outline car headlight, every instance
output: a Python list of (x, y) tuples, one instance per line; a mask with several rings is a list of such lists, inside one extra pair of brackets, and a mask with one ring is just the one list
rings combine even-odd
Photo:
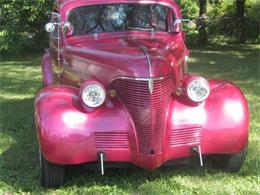
[(196, 102), (201, 102), (207, 99), (209, 95), (210, 91), (209, 84), (207, 80), (203, 78), (194, 78), (196, 79), (192, 80), (188, 83), (187, 90), (188, 97), (193, 101)]
[(88, 107), (95, 108), (100, 106), (104, 103), (106, 96), (106, 94), (104, 88), (100, 84), (96, 83), (88, 83), (90, 84), (86, 84), (82, 90), (81, 95), (82, 100), (86, 106), (87, 105)]

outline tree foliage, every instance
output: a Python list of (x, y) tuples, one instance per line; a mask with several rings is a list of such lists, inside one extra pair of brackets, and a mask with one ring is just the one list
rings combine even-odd
[(199, 18), (198, 22), (199, 20), (198, 31), (199, 31), (198, 38), (198, 43), (206, 44), (208, 40), (207, 29), (206, 17), (207, 11), (207, 0), (200, 0), (198, 1), (199, 7)]
[[(249, 39), (253, 39), (259, 41), (260, 1), (258, 0), (174, 0), (181, 6), (183, 17), (193, 19), (198, 22), (198, 30), (187, 34), (194, 40), (202, 40), (206, 42), (208, 37), (210, 39), (216, 37), (222, 36), (235, 38), (237, 40), (243, 42)], [(0, 0), (0, 49), (1, 53), (8, 51), (19, 53), (26, 52), (30, 52), (43, 49), (47, 44), (48, 40), (47, 33), (44, 32), (44, 26), (48, 21), (52, 8), (53, 0)]]
[(0, 0), (0, 4), (1, 8), (0, 13), (0, 35), (1, 41), (0, 50), (11, 50), (17, 53), (35, 51), (35, 49), (42, 49), (46, 43), (44, 28), (45, 23), (48, 21), (48, 17), (50, 13), (53, 1), (54, 0)]
[[(240, 42), (245, 42), (246, 40), (255, 42), (259, 42), (259, 38), (260, 16), (260, 0), (207, 0), (207, 6), (201, 9), (206, 9), (206, 14), (201, 19), (200, 7), (202, 1), (202, 4), (204, 0), (181, 0), (176, 0), (182, 8), (183, 17), (186, 18), (196, 19), (198, 26), (198, 31), (193, 32), (192, 38), (198, 40), (202, 39), (206, 40), (207, 37), (203, 37), (203, 33), (205, 35), (206, 30), (208, 38), (216, 38), (225, 37), (233, 41)], [(205, 27), (199, 34), (199, 29), (201, 28), (201, 23), (204, 24), (206, 23)], [(202, 34), (202, 38), (198, 37)], [(199, 43), (203, 43), (200, 40)]]

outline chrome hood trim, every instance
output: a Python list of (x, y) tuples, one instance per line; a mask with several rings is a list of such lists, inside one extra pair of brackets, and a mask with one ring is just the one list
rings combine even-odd
[(151, 77), (147, 78), (130, 77), (120, 76), (122, 77), (118, 76), (120, 77), (116, 77), (112, 79), (111, 83), (114, 83), (112, 82), (118, 79), (128, 80), (143, 81), (147, 81), (148, 83), (148, 85), (150, 93), (151, 94), (153, 93), (154, 81), (159, 81), (164, 79), (168, 76), (164, 77), (166, 76), (154, 78)]
[(151, 77), (147, 78), (137, 77), (129, 77), (123, 76), (119, 76), (114, 78), (113, 78), (111, 82), (111, 83), (117, 79), (131, 80), (142, 81), (147, 81), (151, 80), (156, 81), (162, 80), (167, 77), (169, 76), (164, 76), (155, 78)]

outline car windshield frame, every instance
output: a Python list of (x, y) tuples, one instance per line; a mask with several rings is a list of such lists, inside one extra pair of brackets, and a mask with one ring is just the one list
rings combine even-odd
[[(174, 21), (176, 18), (176, 14), (174, 10), (169, 6), (164, 4), (156, 3), (152, 3), (146, 4), (135, 2), (129, 2), (125, 3), (123, 2), (119, 2), (121, 3), (116, 3), (98, 4), (82, 5), (69, 9), (66, 15), (66, 21), (70, 21), (71, 14), (76, 10), (79, 9), (83, 9), (89, 7), (100, 6), (118, 6), (122, 5), (135, 6), (144, 6), (151, 7), (153, 6), (160, 7), (164, 10), (165, 18), (165, 28), (164, 30), (160, 30), (154, 29), (154, 30), (147, 28), (148, 29), (141, 28), (137, 28), (127, 29), (115, 31), (107, 31), (88, 33), (77, 34), (73, 33), (73, 34), (69, 36), (75, 37), (86, 36), (90, 35), (99, 34), (117, 33), (121, 33), (133, 31), (153, 32), (163, 32), (167, 33), (170, 32), (171, 28), (171, 21)], [(169, 18), (169, 13), (172, 16), (170, 17)]]

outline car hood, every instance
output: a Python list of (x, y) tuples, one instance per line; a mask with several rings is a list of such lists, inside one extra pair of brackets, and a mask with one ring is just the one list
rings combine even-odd
[(130, 77), (139, 77), (144, 78), (155, 77), (159, 77), (175, 73), (177, 69), (174, 68), (177, 59), (181, 57), (184, 50), (183, 44), (176, 44), (182, 42), (175, 40), (171, 40), (166, 37), (162, 38), (146, 37), (117, 37), (115, 38), (92, 40), (84, 40), (64, 48), (65, 60), (72, 66), (82, 71), (87, 70), (91, 79), (96, 79), (102, 82), (108, 82), (117, 77), (123, 76)]

